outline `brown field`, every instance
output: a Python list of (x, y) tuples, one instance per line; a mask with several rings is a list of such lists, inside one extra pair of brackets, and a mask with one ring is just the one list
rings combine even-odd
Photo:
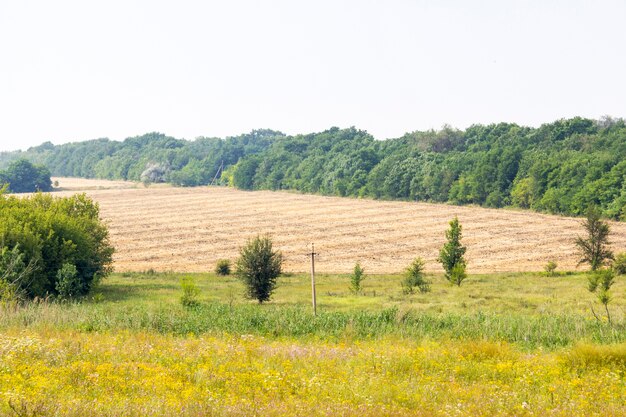
[[(539, 214), (531, 212), (408, 202), (391, 202), (305, 195), (283, 192), (248, 192), (218, 187), (177, 188), (164, 186), (145, 188), (134, 183), (59, 178), (61, 190), (54, 195), (64, 195), (83, 190), (100, 204), (101, 214), (110, 226), (111, 239), (117, 251), (114, 257), (117, 271), (141, 271), (145, 270), (195, 272), (212, 270), (218, 258), (236, 259), (239, 247), (249, 238), (259, 233), (269, 233), (285, 257), (285, 270), (292, 272), (306, 271), (309, 267), (305, 254), (311, 241), (320, 254), (315, 267), (320, 272), (349, 272), (358, 260), (368, 273), (388, 273), (401, 271), (417, 256), (424, 257), (428, 271), (442, 271), (436, 260), (449, 220), (457, 215), (463, 227), (463, 242), (467, 245), (468, 271), (474, 273), (541, 270), (548, 260), (557, 261), (559, 270), (574, 270), (578, 259), (573, 241), (582, 231), (579, 219)], [(613, 248), (617, 252), (626, 250), (626, 223), (611, 223)]]

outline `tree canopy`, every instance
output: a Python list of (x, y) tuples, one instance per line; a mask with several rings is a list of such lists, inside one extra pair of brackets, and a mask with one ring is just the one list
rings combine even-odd
[(0, 154), (0, 168), (16, 158), (25, 158), (48, 167), (54, 175), (115, 179), (163, 181), (185, 186), (209, 184), (222, 165), (221, 182), (243, 189), (286, 189), (330, 195), (470, 204), (492, 207), (512, 206), (559, 214), (584, 215), (590, 205), (596, 205), (605, 217), (626, 220), (626, 122), (622, 119), (593, 120), (577, 117), (557, 121), (534, 128), (508, 123), (471, 126), (464, 130), (445, 127), (438, 131), (415, 131), (395, 139), (379, 141), (366, 132), (355, 128), (332, 128), (322, 132), (291, 136), (270, 130), (257, 130), (248, 134), (225, 138), (199, 138), (193, 141), (182, 140), (155, 133), (131, 138), (118, 142), (102, 139), (56, 146), (47, 143), (26, 151)]

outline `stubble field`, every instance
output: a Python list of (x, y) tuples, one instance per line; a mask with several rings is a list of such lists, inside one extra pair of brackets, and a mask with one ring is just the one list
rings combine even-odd
[[(390, 273), (402, 271), (417, 255), (425, 259), (428, 272), (440, 271), (440, 266), (436, 261), (439, 249), (445, 240), (444, 233), (452, 217), (458, 216), (463, 228), (468, 260), (468, 272), (485, 273), (508, 271), (540, 271), (549, 260), (555, 260), (562, 270), (574, 270), (578, 260), (573, 240), (581, 232), (580, 219), (546, 215), (524, 211), (502, 210), (411, 202), (391, 202), (305, 195), (270, 191), (248, 192), (218, 187), (176, 188), (159, 186), (146, 188), (130, 182), (57, 178), (62, 189), (59, 195), (84, 191), (100, 204), (102, 217), (109, 223), (112, 243), (117, 249), (114, 259), (116, 271), (142, 271), (152, 269), (158, 271), (199, 272), (212, 269), (217, 259), (224, 258), (234, 259), (247, 239), (259, 234), (269, 233), (285, 257), (285, 270), (292, 272), (306, 271), (308, 266), (306, 254), (312, 241), (320, 255), (316, 265), (320, 272), (347, 273), (359, 260), (368, 273)], [(626, 251), (626, 223), (611, 223), (614, 251)]]

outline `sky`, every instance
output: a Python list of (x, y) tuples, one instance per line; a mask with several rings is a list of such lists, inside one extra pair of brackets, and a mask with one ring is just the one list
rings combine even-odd
[(597, 119), (603, 116), (626, 117), (626, 29), (626, 1), (532, 0), (523, 1), (317, 0), (132, 1), (0, 0), (0, 150), (26, 149), (48, 140), (56, 144), (106, 137), (116, 140), (155, 131), (179, 138), (232, 136), (265, 127), (291, 134), (318, 132), (333, 127), (355, 127), (366, 130), (378, 139), (398, 137), (409, 131), (435, 129), (448, 125), (463, 129), (473, 124), (511, 122), (534, 127), (573, 115)]

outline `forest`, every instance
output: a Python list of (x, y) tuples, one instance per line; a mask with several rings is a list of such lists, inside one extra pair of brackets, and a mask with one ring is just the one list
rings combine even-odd
[(557, 214), (582, 215), (590, 204), (598, 206), (607, 218), (626, 220), (626, 124), (624, 120), (607, 117), (597, 120), (576, 117), (556, 121), (534, 128), (508, 123), (477, 125), (461, 130), (446, 126), (439, 130), (415, 131), (395, 139), (377, 140), (368, 132), (354, 128), (341, 129), (334, 127), (319, 133), (288, 135), (272, 130), (255, 130), (250, 133), (223, 139), (201, 137), (191, 141), (154, 133), (128, 138), (121, 142), (103, 139), (57, 145), (47, 142), (24, 151), (0, 153), (0, 169), (19, 159), (46, 166), (54, 176), (64, 176), (141, 181), (145, 183), (166, 182), (182, 186), (208, 185), (215, 179), (218, 183), (248, 190), (295, 190), (306, 193), (382, 199), (413, 200), (498, 207), (510, 206)]

